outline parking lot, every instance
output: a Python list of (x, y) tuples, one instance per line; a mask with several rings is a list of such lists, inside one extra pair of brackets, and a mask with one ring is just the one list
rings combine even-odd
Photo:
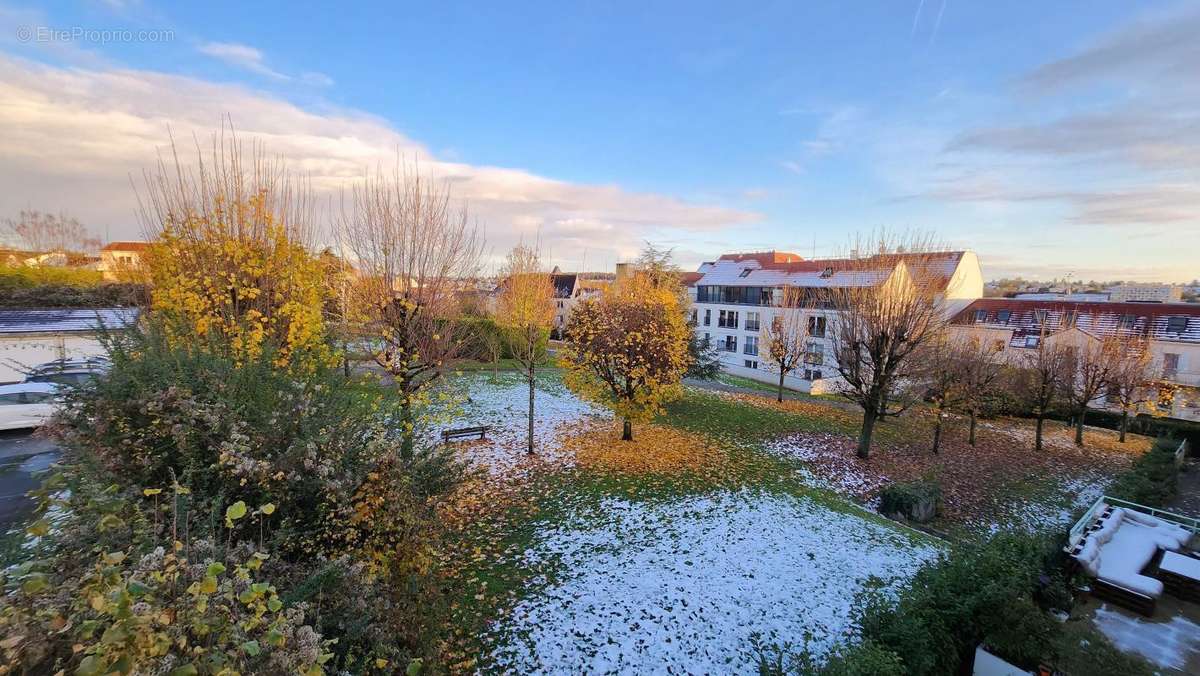
[(39, 485), (40, 479), (34, 475), (48, 468), (59, 456), (58, 448), (54, 443), (31, 430), (0, 431), (0, 531), (6, 531), (31, 511), (33, 503), (25, 494)]

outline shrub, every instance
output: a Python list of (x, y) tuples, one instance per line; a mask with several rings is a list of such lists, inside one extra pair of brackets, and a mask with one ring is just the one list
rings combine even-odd
[(9, 292), (18, 289), (28, 289), (45, 285), (66, 286), (79, 288), (94, 287), (101, 284), (104, 276), (98, 271), (86, 268), (49, 266), (0, 265), (0, 291)]
[(900, 516), (923, 523), (933, 518), (940, 509), (942, 493), (940, 484), (932, 480), (920, 480), (908, 482), (892, 482), (880, 491), (880, 513), (890, 516)]
[(17, 308), (91, 308), (145, 306), (148, 302), (147, 288), (140, 284), (118, 283), (107, 283), (94, 286), (83, 286), (57, 283), (9, 289), (0, 294), (0, 307)]
[(1175, 464), (1174, 454), (1179, 444), (1177, 440), (1166, 438), (1159, 438), (1151, 449), (1138, 458), (1131, 469), (1118, 477), (1106, 492), (1107, 495), (1152, 507), (1162, 507), (1174, 497), (1177, 492), (1179, 467)]

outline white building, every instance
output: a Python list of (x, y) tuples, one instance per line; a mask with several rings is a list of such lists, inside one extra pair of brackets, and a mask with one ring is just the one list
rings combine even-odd
[(1151, 302), (1164, 303), (1179, 302), (1182, 297), (1182, 287), (1163, 284), (1144, 284), (1124, 283), (1109, 289), (1109, 300), (1113, 302)]
[(130, 308), (106, 308), (102, 309), (0, 309), (0, 384), (21, 381), (29, 367), (61, 359), (103, 356), (105, 351), (97, 338), (101, 325), (109, 330), (120, 330), (137, 321), (138, 310)]
[(983, 280), (977, 257), (971, 250), (883, 258), (873, 257), (807, 260), (793, 253), (770, 251), (761, 253), (728, 254), (700, 266), (694, 286), (693, 309), (697, 334), (709, 337), (719, 349), (723, 371), (769, 383), (778, 383), (778, 373), (759, 350), (762, 330), (781, 312), (803, 313), (808, 335), (808, 352), (805, 367), (786, 376), (784, 382), (791, 389), (811, 391), (816, 381), (818, 390), (836, 389), (831, 339), (839, 312), (831, 307), (781, 307), (786, 289), (814, 290), (881, 285), (899, 275), (908, 274), (900, 267), (920, 264), (939, 281), (948, 312), (956, 312), (983, 295)]

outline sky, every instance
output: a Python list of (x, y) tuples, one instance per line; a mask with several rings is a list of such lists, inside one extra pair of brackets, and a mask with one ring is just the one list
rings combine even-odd
[(1200, 274), (1200, 3), (1109, 0), (986, 3), (945, 0), (854, 2), (304, 3), (171, 3), (131, 0), (23, 4), (0, 2), (0, 220), (25, 209), (69, 213), (109, 240), (140, 238), (135, 187), (173, 138), (186, 148), (227, 124), (307, 176), (328, 204), (355, 178), (403, 158), (450, 185), (485, 232), (489, 260), (498, 260), (513, 244), (538, 242), (544, 258), (566, 270), (608, 270), (649, 243), (669, 248), (685, 268), (730, 251), (778, 249), (810, 257), (844, 253), (855, 235), (881, 230), (931, 232), (948, 246), (977, 250), (986, 278), (1007, 277), (1185, 281)]

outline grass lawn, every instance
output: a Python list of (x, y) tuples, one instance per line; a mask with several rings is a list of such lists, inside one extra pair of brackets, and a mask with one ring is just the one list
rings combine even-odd
[(634, 426), (635, 442), (619, 442), (619, 425), (606, 411), (577, 399), (562, 386), (559, 371), (542, 371), (537, 387), (536, 456), (524, 453), (526, 386), (519, 373), (482, 371), (449, 381), (466, 403), (454, 425), (491, 425), (488, 439), (455, 446), (477, 474), (445, 508), (450, 529), (444, 571), (459, 595), (446, 602), (452, 631), (445, 639), (445, 655), (456, 671), (519, 672), (755, 671), (758, 645), (785, 644), (823, 654), (851, 627), (855, 596), (869, 590), (895, 591), (944, 544), (871, 512), (873, 495), (890, 479), (934, 475), (944, 482), (947, 503), (940, 529), (967, 536), (1007, 525), (1033, 529), (1062, 523), (1079, 500), (1098, 490), (1136, 455), (1144, 439), (1121, 449), (1101, 431), (1089, 429), (1087, 449), (1066, 445), (1052, 429), (1046, 453), (1036, 456), (1027, 448), (1025, 421), (990, 421), (980, 429), (980, 446), (972, 450), (956, 422), (948, 427), (941, 456), (927, 451), (928, 421), (917, 414), (881, 424), (875, 456), (865, 464), (853, 456), (860, 417), (844, 407), (813, 400), (776, 402), (769, 397), (689, 389), (654, 424)]
[[(461, 424), (490, 424), (494, 432), (487, 441), (461, 444), (459, 453), (481, 473), (465, 489), (451, 516), (462, 525), (451, 540), (458, 543), (445, 564), (461, 594), (447, 605), (456, 633), (446, 638), (447, 654), (457, 670), (578, 673), (663, 670), (753, 671), (759, 644), (805, 644), (818, 654), (830, 648), (850, 626), (854, 596), (868, 590), (894, 591), (939, 550), (940, 543), (867, 511), (840, 496), (807, 484), (801, 463), (762, 452), (759, 441), (806, 424), (803, 414), (728, 402), (705, 392), (691, 392), (656, 424), (635, 426), (635, 443), (620, 443), (618, 424), (605, 412), (575, 399), (551, 371), (538, 380), (537, 457), (523, 454), (525, 385), (518, 373), (465, 374), (456, 386), (468, 393)], [(831, 429), (819, 420), (812, 429)]]

